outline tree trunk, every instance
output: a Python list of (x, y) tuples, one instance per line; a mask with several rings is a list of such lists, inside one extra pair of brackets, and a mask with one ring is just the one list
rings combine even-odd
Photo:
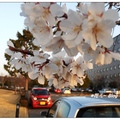
[(2, 77), (2, 88), (4, 88), (4, 84), (5, 82), (4, 77)]
[(25, 78), (26, 83), (25, 87), (25, 91), (28, 91), (28, 86), (29, 78)]
[(25, 88), (25, 96), (28, 100), (29, 98), (28, 91), (28, 87), (29, 79), (28, 77), (26, 78), (25, 79), (26, 82), (25, 85), (26, 83)]

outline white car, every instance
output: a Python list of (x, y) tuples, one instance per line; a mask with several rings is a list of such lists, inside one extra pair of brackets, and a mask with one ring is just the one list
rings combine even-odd
[(120, 118), (120, 99), (116, 98), (104, 98), (98, 97), (100, 98), (90, 97), (85, 97), (76, 96), (72, 97), (62, 97), (57, 99), (52, 106), (48, 111), (44, 111), (40, 112), (41, 117), (45, 117), (64, 118)]
[(63, 91), (63, 94), (71, 94), (71, 89), (69, 88), (65, 88), (61, 91)]

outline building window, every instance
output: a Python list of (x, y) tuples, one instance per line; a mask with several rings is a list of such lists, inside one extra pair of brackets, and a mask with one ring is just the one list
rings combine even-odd
[(108, 71), (109, 71), (109, 68), (105, 69)]
[(109, 69), (112, 70), (112, 67)]
[(118, 75), (114, 74), (114, 78), (115, 77)]
[(120, 70), (120, 65), (118, 67)]
[(114, 70), (115, 69), (118, 67), (114, 66)]
[(109, 78), (108, 74), (106, 77), (107, 78)]
[(109, 76), (112, 78), (112, 75)]
[(119, 38), (118, 43), (120, 43), (120, 39)]
[(104, 71), (106, 71), (105, 68)]
[(118, 52), (120, 52), (120, 48), (118, 48)]

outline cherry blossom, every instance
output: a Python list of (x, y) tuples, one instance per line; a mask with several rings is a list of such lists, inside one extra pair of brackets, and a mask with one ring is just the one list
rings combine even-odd
[(40, 51), (36, 50), (34, 50), (33, 53), (34, 57), (32, 57), (30, 61), (32, 62), (30, 63), (34, 62), (34, 64), (41, 64), (45, 62), (47, 58), (48, 59), (50, 56), (50, 55), (46, 53), (40, 53)]
[(37, 19), (34, 21), (34, 22), (36, 26), (32, 29), (31, 30), (31, 31), (35, 37), (39, 44), (44, 45), (50, 42), (53, 37), (53, 34), (51, 26), (50, 26), (41, 18)]
[(67, 14), (67, 9), (66, 4), (62, 5), (62, 7), (57, 4), (52, 4), (50, 7), (50, 11), (54, 16), (54, 17), (58, 16), (56, 17), (60, 17), (63, 16), (66, 12)]
[(110, 9), (106, 10), (105, 7), (105, 3), (100, 2), (99, 4), (94, 2), (90, 3), (80, 3), (76, 6), (77, 10), (67, 9), (67, 5), (65, 4), (61, 6), (54, 2), (33, 2), (31, 3), (25, 3), (21, 5), (22, 12), (19, 14), (25, 18), (24, 24), (34, 36), (33, 44), (40, 47), (44, 52), (33, 50), (31, 54), (27, 54), (24, 52), (25, 48), (21, 47), (22, 50), (15, 48), (14, 44), (10, 41), (6, 42), (9, 48), (6, 49), (6, 53), (11, 56), (10, 64), (18, 70), (20, 69), (28, 74), (29, 78), (33, 80), (38, 78), (38, 82), (41, 84), (45, 84), (45, 79), (47, 79), (49, 87), (53, 85), (57, 88), (69, 87), (73, 87), (77, 85), (78, 82), (82, 86), (86, 77), (85, 71), (89, 69), (93, 69), (94, 64), (97, 64), (98, 66), (111, 63), (113, 58), (120, 60), (120, 53), (114, 53), (108, 50), (113, 44), (112, 30), (113, 30), (116, 24), (115, 23), (118, 19), (118, 13), (114, 9)]
[(30, 79), (31, 78), (33, 80), (39, 77), (40, 73), (39, 68), (33, 64), (31, 64), (30, 67), (30, 71), (28, 71), (28, 75)]
[(59, 53), (62, 49), (64, 45), (65, 44), (63, 39), (59, 36), (60, 37), (55, 37), (52, 39), (51, 40), (49, 43), (43, 46), (42, 47), (43, 50), (49, 52), (53, 51), (51, 52), (54, 54)]
[(72, 73), (79, 76), (80, 77), (82, 77), (84, 74), (84, 70), (86, 70), (86, 67), (84, 61), (82, 57), (79, 57), (75, 60), (77, 61), (74, 61), (71, 65)]
[(42, 68), (42, 72), (46, 77), (47, 78), (51, 77), (51, 75), (59, 72), (58, 70), (59, 70), (58, 66), (54, 63), (49, 63)]
[(92, 25), (91, 23), (86, 31), (84, 31), (83, 36), (84, 39), (88, 41), (89, 40), (90, 45), (93, 50), (96, 50), (97, 45), (99, 44), (105, 47), (110, 48), (113, 43), (113, 39), (111, 35), (111, 32), (113, 31), (111, 31), (115, 24), (116, 23), (109, 21), (111, 20), (103, 20), (105, 21), (98, 22), (94, 21), (96, 22), (92, 22)]
[(82, 16), (79, 15), (79, 14), (72, 10), (69, 10), (68, 13), (68, 19), (61, 21), (60, 26), (61, 30), (65, 32), (66, 33), (62, 35), (62, 38), (65, 40), (74, 40), (74, 43), (76, 43), (76, 45), (80, 43), (81, 42), (83, 38), (82, 37), (82, 32), (86, 27), (87, 22), (83, 21), (82, 20)]
[(45, 78), (41, 73), (38, 78), (38, 83), (39, 83), (43, 85), (44, 85), (45, 81)]

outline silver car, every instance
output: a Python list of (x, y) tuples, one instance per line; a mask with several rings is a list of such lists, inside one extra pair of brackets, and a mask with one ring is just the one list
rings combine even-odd
[(87, 97), (73, 96), (75, 97), (62, 97), (56, 100), (52, 106), (48, 111), (43, 111), (39, 114), (41, 114), (41, 117), (47, 117), (64, 118), (76, 118), (80, 117), (87, 118), (102, 118), (100, 117), (107, 118), (115, 118), (115, 117), (119, 118), (120, 116), (120, 99), (116, 98), (101, 98), (89, 97), (85, 96)]

